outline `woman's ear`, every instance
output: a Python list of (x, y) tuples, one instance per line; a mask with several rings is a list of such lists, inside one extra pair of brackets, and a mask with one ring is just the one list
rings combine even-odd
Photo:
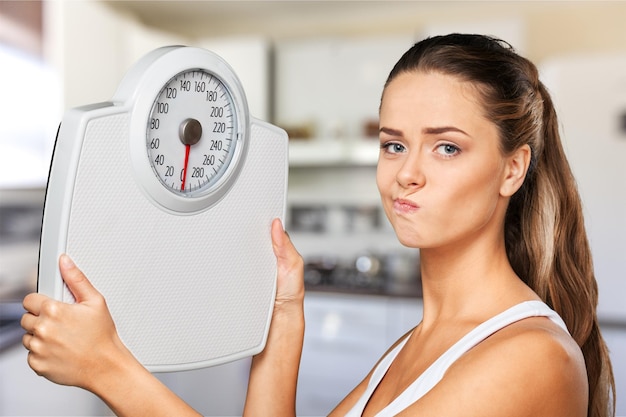
[(529, 167), (532, 153), (530, 146), (526, 144), (514, 151), (511, 155), (506, 158), (505, 175), (500, 190), (500, 194), (504, 197), (511, 197), (522, 185)]

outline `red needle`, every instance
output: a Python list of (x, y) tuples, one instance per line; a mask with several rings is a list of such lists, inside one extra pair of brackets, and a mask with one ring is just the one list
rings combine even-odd
[(190, 149), (191, 144), (187, 144), (186, 146), (185, 144), (185, 156), (183, 172), (182, 176), (183, 176), (182, 180), (181, 191), (184, 191), (187, 173)]

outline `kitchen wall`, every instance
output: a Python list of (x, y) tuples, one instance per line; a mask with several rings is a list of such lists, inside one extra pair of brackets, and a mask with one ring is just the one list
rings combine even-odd
[[(626, 3), (609, 1), (539, 2), (422, 2), (418, 1), (316, 2), (303, 1), (293, 2), (133, 1), (87, 1), (76, 2), (49, 1), (44, 10), (44, 55), (68, 82), (64, 83), (65, 106), (69, 107), (108, 99), (127, 67), (149, 49), (167, 43), (201, 43), (206, 39), (233, 39), (253, 37), (273, 42), (277, 41), (326, 37), (352, 38), (396, 35), (418, 37), (437, 30), (472, 30), (500, 34), (522, 49), (529, 58), (538, 63), (553, 56), (574, 53), (624, 51), (623, 17), (626, 13)], [(520, 35), (513, 35), (506, 27), (522, 28)], [(96, 77), (100, 82), (95, 86), (90, 77)]]
[[(215, 50), (231, 63), (242, 80), (253, 115), (279, 124), (302, 138), (292, 142), (289, 199), (290, 208), (306, 214), (296, 225), (292, 210), (288, 214), (294, 240), (304, 256), (313, 257), (339, 253), (350, 261), (364, 254), (404, 251), (383, 218), (370, 217), (379, 200), (374, 183), (377, 145), (367, 132), (368, 123), (375, 122), (381, 85), (391, 64), (413, 41), (425, 35), (453, 31), (482, 32), (504, 37), (548, 73), (556, 61), (586, 61), (588, 56), (626, 56), (626, 3), (589, 1), (571, 2), (347, 2), (81, 1), (47, 1), (43, 3), (42, 56), (59, 80), (61, 109), (110, 99), (125, 71), (145, 52), (165, 44), (191, 44)], [(404, 297), (399, 305), (411, 305), (398, 314), (398, 299), (391, 298), (314, 294), (306, 308), (312, 318), (304, 359), (319, 362), (320, 348), (335, 356), (337, 346), (355, 346), (355, 340), (368, 337), (366, 326), (359, 326), (358, 311), (376, 311), (377, 335), (385, 333), (391, 340), (419, 319), (418, 300)], [(0, 391), (0, 415), (101, 415), (108, 412), (97, 399), (83, 392), (55, 386), (35, 377), (25, 365), (25, 352), (18, 346), (0, 355), (1, 380)], [(612, 232), (604, 218), (587, 220), (603, 227), (592, 239), (601, 242), (596, 264), (599, 278), (610, 275), (609, 284), (600, 283), (600, 299), (610, 299), (603, 327), (614, 358), (618, 392), (618, 415), (626, 415), (626, 311), (619, 310), (626, 287), (622, 262), (626, 249), (624, 234)], [(206, 415), (235, 415), (242, 405), (248, 362), (242, 361), (216, 369), (160, 377)], [(623, 182), (612, 192), (592, 193), (600, 172), (607, 172), (607, 160), (602, 158), (603, 146), (612, 154), (611, 170), (624, 158), (623, 139), (613, 143), (608, 137), (593, 158), (585, 158), (586, 149), (573, 147), (576, 174), (594, 179), (580, 181), (591, 194), (589, 205), (615, 217), (615, 224), (624, 225), (625, 216), (614, 208), (623, 206)], [(315, 397), (314, 383), (342, 393), (362, 373), (341, 356), (331, 366), (303, 366), (303, 389), (299, 406), (309, 414), (323, 414), (334, 398)], [(363, 332), (348, 341), (331, 338), (353, 320)], [(220, 388), (229, 392), (209, 407), (205, 392)], [(584, 97), (570, 85), (559, 102), (574, 102)], [(369, 366), (384, 347), (375, 345), (362, 356)], [(585, 120), (590, 114), (582, 102), (570, 119)], [(335, 373), (354, 377), (340, 386), (331, 386)], [(41, 402), (28, 401), (28, 390), (37, 390)], [(15, 375), (10, 385), (4, 375)], [(623, 175), (622, 169), (611, 176)]]

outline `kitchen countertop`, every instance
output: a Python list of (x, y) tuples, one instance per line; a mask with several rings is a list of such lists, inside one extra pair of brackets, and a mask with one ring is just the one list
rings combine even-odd
[(389, 286), (385, 287), (353, 287), (330, 284), (325, 284), (315, 285), (305, 284), (305, 288), (306, 292), (310, 292), (334, 294), (366, 295), (371, 296), (380, 296), (406, 298), (422, 298), (421, 284), (417, 283), (414, 285), (399, 286), (393, 287)]

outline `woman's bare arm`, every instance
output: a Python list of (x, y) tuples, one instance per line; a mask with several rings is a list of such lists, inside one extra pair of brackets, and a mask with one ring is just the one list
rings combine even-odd
[(252, 362), (246, 402), (243, 416), (295, 416), (295, 405), (297, 380), (304, 335), (304, 318), (303, 303), (304, 295), (303, 262), (278, 220), (272, 224), (272, 239), (274, 251), (277, 258), (278, 278), (276, 299), (272, 321), (265, 350), (254, 357)]

